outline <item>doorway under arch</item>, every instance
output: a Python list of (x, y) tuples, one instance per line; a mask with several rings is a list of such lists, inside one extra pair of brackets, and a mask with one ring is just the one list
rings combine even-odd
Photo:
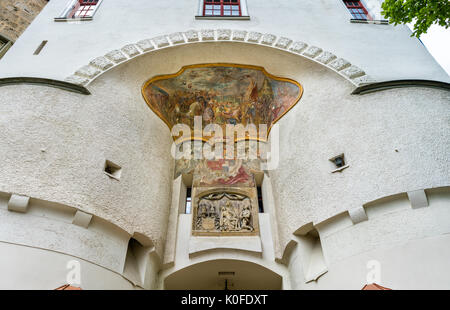
[(218, 260), (212, 260), (195, 264), (182, 269), (171, 274), (164, 281), (165, 289), (172, 290), (222, 290), (226, 289), (233, 290), (278, 290), (282, 289), (282, 277), (273, 271), (255, 263), (240, 260), (220, 259)]

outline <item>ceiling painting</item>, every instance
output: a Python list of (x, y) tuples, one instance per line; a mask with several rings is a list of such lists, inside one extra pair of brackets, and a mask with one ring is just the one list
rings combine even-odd
[[(297, 103), (301, 96), (303, 91), (300, 84), (292, 80), (277, 77), (268, 73), (261, 67), (243, 65), (223, 64), (207, 64), (203, 65), (193, 65), (184, 67), (176, 74), (155, 77), (148, 81), (143, 87), (142, 91), (144, 98), (151, 109), (171, 128), (176, 124), (185, 124), (194, 130), (194, 117), (201, 116), (202, 128), (209, 124), (219, 124), (225, 133), (226, 124), (234, 125), (241, 124), (245, 126), (253, 123), (258, 129), (261, 124), (266, 124), (268, 129)], [(245, 138), (256, 138), (263, 141), (268, 137), (250, 137)]]

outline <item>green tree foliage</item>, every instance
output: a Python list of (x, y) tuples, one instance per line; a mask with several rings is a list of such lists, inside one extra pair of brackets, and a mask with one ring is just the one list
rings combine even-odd
[(389, 21), (395, 25), (400, 24), (404, 24), (414, 22), (414, 30), (413, 35), (419, 38), (421, 34), (426, 33), (430, 26), (434, 24), (437, 24), (446, 28), (450, 27), (450, 0), (385, 0), (382, 6), (382, 13)]

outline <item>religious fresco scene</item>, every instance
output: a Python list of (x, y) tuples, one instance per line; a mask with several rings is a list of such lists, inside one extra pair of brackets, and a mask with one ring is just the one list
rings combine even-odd
[(244, 194), (231, 193), (227, 192), (219, 192), (201, 196), (198, 200), (198, 206), (195, 210), (194, 214), (193, 231), (194, 235), (231, 235), (235, 234), (244, 235), (242, 234), (254, 235), (258, 233), (258, 227), (257, 214), (252, 206), (252, 202), (251, 198)]
[(200, 65), (184, 67), (178, 74), (157, 77), (150, 80), (143, 88), (143, 95), (147, 103), (167, 124), (171, 128), (176, 124), (186, 124), (193, 130), (195, 116), (202, 116), (203, 127), (209, 124), (217, 124), (223, 127), (224, 133), (226, 124), (240, 124), (244, 125), (253, 124), (257, 127), (261, 124), (267, 124), (268, 128), (297, 103), (301, 95), (301, 86), (296, 82), (270, 75), (262, 68), (258, 67), (231, 65)]
[[(224, 65), (196, 65), (184, 67), (176, 74), (154, 77), (143, 86), (143, 95), (147, 103), (158, 116), (171, 128), (177, 124), (189, 125), (192, 135), (194, 131), (194, 117), (200, 116), (202, 121), (202, 129), (209, 124), (218, 124), (225, 134), (227, 125), (255, 125), (256, 132), (263, 123), (267, 129), (296, 104), (302, 93), (301, 85), (296, 82), (273, 76), (260, 67), (222, 64)], [(193, 143), (193, 136), (188, 136), (188, 140), (177, 144), (177, 152), (183, 155), (175, 161), (175, 178), (181, 175), (192, 174), (192, 203), (193, 207), (192, 234), (206, 236), (259, 235), (257, 186), (254, 175), (263, 173), (260, 168), (264, 160), (262, 142), (253, 145), (250, 140), (266, 141), (268, 132), (264, 130), (263, 137), (253, 136), (254, 133), (247, 132), (243, 140), (233, 137), (222, 136)], [(195, 148), (204, 149), (205, 144), (209, 144), (212, 153), (224, 155), (218, 158), (210, 159), (194, 157)], [(240, 148), (247, 154), (253, 153), (253, 157), (241, 157), (237, 155)], [(220, 149), (216, 149), (218, 141)]]

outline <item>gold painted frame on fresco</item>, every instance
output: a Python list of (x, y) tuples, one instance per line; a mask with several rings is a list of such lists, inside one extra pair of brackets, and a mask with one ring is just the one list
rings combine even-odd
[[(293, 104), (290, 107), (274, 120), (271, 123), (267, 133), (267, 136), (264, 140), (259, 137), (253, 138), (247, 137), (242, 140), (253, 140), (253, 139), (258, 141), (267, 142), (270, 132), (274, 124), (275, 124), (288, 112), (297, 104), (302, 97), (304, 89), (300, 83), (292, 79), (280, 77), (273, 75), (266, 71), (264, 67), (259, 66), (238, 64), (230, 63), (208, 63), (206, 64), (196, 64), (184, 66), (177, 72), (173, 74), (158, 75), (150, 79), (144, 83), (141, 89), (141, 94), (149, 108), (172, 130), (172, 126), (173, 127), (159, 111), (153, 108), (149, 101), (146, 97), (144, 91), (147, 86), (152, 83), (160, 80), (164, 80), (177, 77), (181, 75), (186, 69), (197, 68), (220, 67), (233, 67), (250, 69), (257, 70), (261, 71), (264, 75), (272, 79), (279, 81), (287, 82), (291, 83), (295, 85), (299, 88), (299, 93)], [(208, 140), (202, 137), (200, 140), (207, 142)], [(196, 137), (191, 137), (190, 141), (196, 140)], [(181, 143), (187, 141), (186, 140), (182, 141), (178, 141)], [(236, 142), (240, 140), (236, 140)]]

